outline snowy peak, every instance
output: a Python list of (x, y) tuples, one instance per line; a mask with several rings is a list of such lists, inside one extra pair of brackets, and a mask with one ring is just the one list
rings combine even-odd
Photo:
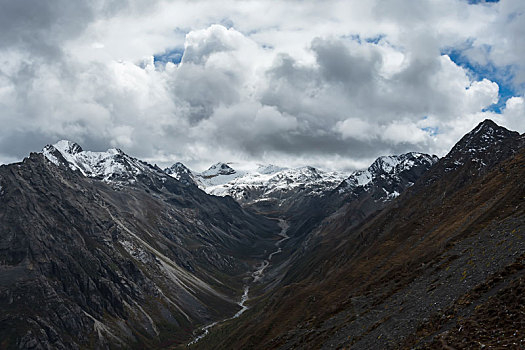
[(180, 181), (187, 183), (192, 183), (204, 190), (210, 187), (222, 185), (244, 175), (244, 172), (240, 172), (230, 167), (227, 163), (219, 162), (213, 165), (202, 173), (194, 172), (181, 163), (179, 162), (164, 170), (170, 176)]
[(256, 172), (262, 174), (274, 174), (281, 171), (285, 170), (288, 168), (281, 167), (271, 164), (263, 165), (265, 164), (259, 164), (257, 169)]
[(199, 185), (199, 181), (195, 176), (192, 171), (183, 164), (179, 162), (177, 162), (170, 167), (165, 169), (164, 172), (176, 179), (186, 184), (190, 184)]
[(100, 152), (84, 151), (78, 144), (66, 140), (62, 140), (53, 145), (47, 145), (42, 151), (43, 155), (51, 162), (59, 166), (66, 166), (75, 171), (80, 171), (84, 176), (98, 179), (109, 183), (120, 182), (134, 183), (138, 175), (149, 173), (161, 173), (159, 170), (148, 164), (137, 159), (127, 155), (119, 149), (109, 149), (104, 152)]
[(396, 174), (420, 164), (425, 163), (431, 165), (437, 162), (438, 158), (437, 156), (431, 156), (426, 154), (414, 152), (410, 152), (405, 154), (389, 156), (382, 156), (376, 159), (367, 170), (369, 172), (375, 176), (383, 174)]
[(200, 174), (201, 176), (206, 177), (213, 177), (221, 175), (231, 175), (236, 173), (236, 171), (227, 164), (225, 163), (220, 162), (213, 165), (208, 169)]
[(225, 184), (235, 179), (244, 175), (244, 172), (237, 171), (229, 166), (227, 163), (220, 162), (213, 165), (208, 169), (200, 173), (194, 173), (195, 178), (200, 187), (205, 188), (212, 186), (216, 186)]
[(59, 152), (74, 155), (83, 151), (82, 147), (76, 143), (68, 140), (60, 140), (55, 144), (53, 145)]
[(251, 202), (266, 200), (273, 198), (286, 199), (288, 194), (299, 191), (305, 195), (317, 195), (333, 189), (339, 185), (345, 176), (339, 173), (333, 172), (325, 172), (309, 166), (291, 169), (279, 167), (274, 165), (260, 165), (255, 171), (247, 172), (237, 172), (230, 181), (206, 186), (206, 179), (203, 180), (205, 187), (205, 191), (211, 194), (222, 196), (228, 195), (241, 202)]
[(180, 162), (177, 162), (170, 167), (165, 169), (165, 172), (170, 175), (174, 175), (174, 177), (180, 176), (186, 174), (192, 174), (191, 170), (188, 169), (185, 165)]
[[(415, 152), (408, 153), (399, 155), (385, 156), (378, 157), (367, 169), (354, 172), (343, 182), (339, 188), (339, 193), (349, 192), (354, 190), (359, 187), (367, 188), (381, 182), (388, 182), (391, 184), (403, 182), (406, 177), (407, 183), (417, 176), (412, 176), (420, 173), (420, 171), (428, 169), (440, 159), (436, 156)], [(395, 193), (394, 191), (385, 190), (386, 192)]]
[(349, 175), (337, 172), (326, 172), (310, 166), (295, 168), (283, 168), (273, 165), (260, 165), (255, 171), (243, 172), (236, 171), (225, 163), (217, 163), (204, 172), (194, 175), (199, 186), (210, 194), (221, 196), (228, 195), (243, 203), (253, 203), (274, 199), (280, 201), (285, 201), (300, 193), (304, 196), (323, 196), (336, 189), (341, 193), (351, 192), (359, 187), (366, 188), (382, 183), (385, 187), (385, 193), (390, 194), (394, 193), (399, 194), (404, 186), (415, 181), (422, 171), (426, 170), (438, 161), (438, 157), (415, 152), (405, 154), (379, 157), (372, 163), (368, 169), (354, 172)]
[(270, 180), (270, 182), (282, 182), (300, 184), (309, 184), (320, 180), (326, 175), (333, 174), (323, 172), (313, 167), (309, 166), (292, 169), (287, 169), (279, 172), (274, 175)]

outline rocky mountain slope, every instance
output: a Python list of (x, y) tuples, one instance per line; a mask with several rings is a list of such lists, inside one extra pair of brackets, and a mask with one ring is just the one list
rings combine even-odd
[(148, 347), (186, 342), (195, 327), (238, 311), (237, 301), (241, 298), (243, 273), (251, 269), (253, 259), (262, 258), (280, 230), (276, 222), (245, 211), (231, 198), (211, 197), (192, 184), (172, 178), (159, 169), (129, 156), (118, 150), (103, 152), (88, 152), (72, 142), (63, 141), (46, 147), (41, 154), (33, 153), (24, 162), (0, 166), (0, 348), (55, 348), (60, 349), (122, 347)]
[(446, 157), (440, 160), (386, 207), (360, 223), (352, 226), (352, 210), (342, 210), (327, 219), (311, 233), (289, 264), (284, 275), (274, 289), (265, 290), (255, 305), (240, 318), (218, 328), (196, 347), (274, 349), (346, 348), (359, 349), (382, 348), (479, 348), (524, 347), (525, 338), (521, 331), (525, 314), (521, 301), (523, 278), (525, 271), (525, 200), (525, 138), (517, 133), (509, 131), (487, 120), (461, 139)]
[[(290, 221), (295, 229), (289, 231), (296, 236), (304, 236), (312, 231), (320, 222), (331, 215), (335, 215), (329, 220), (334, 220), (335, 217), (342, 217), (345, 225), (354, 227), (374, 213), (382, 209), (389, 203), (410, 187), (428, 170), (438, 161), (438, 157), (420, 153), (411, 152), (405, 154), (390, 156), (382, 156), (375, 160), (366, 170), (353, 172), (333, 190), (323, 193), (322, 196), (297, 199), (288, 210)], [(300, 201), (309, 201), (300, 205), (296, 205)]]
[(367, 208), (360, 214), (362, 218), (383, 206), (413, 184), (421, 174), (437, 162), (438, 157), (414, 152), (406, 154), (380, 157), (367, 169), (348, 174), (323, 171), (310, 166), (300, 168), (288, 169), (271, 165), (260, 166), (255, 171), (239, 171), (224, 163), (216, 163), (203, 173), (193, 172), (179, 162), (164, 171), (176, 178), (191, 181), (210, 194), (220, 196), (230, 196), (243, 206), (268, 216), (280, 217), (291, 222), (289, 234), (296, 236), (310, 231), (319, 221), (340, 208), (347, 202), (356, 202), (357, 198), (368, 197)]

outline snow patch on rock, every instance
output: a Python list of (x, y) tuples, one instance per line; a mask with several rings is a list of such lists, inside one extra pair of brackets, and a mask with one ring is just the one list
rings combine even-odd
[(76, 143), (66, 140), (61, 140), (55, 144), (46, 146), (42, 151), (43, 155), (52, 163), (59, 166), (64, 165), (73, 170), (81, 172), (85, 176), (99, 179), (106, 182), (123, 181), (133, 183), (138, 175), (156, 170), (152, 166), (135, 158), (129, 156), (120, 150), (115, 148), (102, 152), (85, 151)]

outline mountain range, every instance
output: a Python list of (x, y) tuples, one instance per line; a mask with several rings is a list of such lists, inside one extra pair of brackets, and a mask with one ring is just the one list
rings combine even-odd
[(234, 164), (218, 162), (199, 174), (179, 162), (163, 170), (112, 148), (105, 152), (86, 151), (74, 142), (63, 140), (25, 158), (22, 162), (0, 167), (0, 348), (35, 349), (131, 348), (201, 348), (205, 349), (426, 348), (525, 347), (523, 296), (525, 266), (524, 211), (525, 137), (487, 120), (465, 135), (444, 158), (415, 152), (379, 157), (366, 169), (347, 173), (323, 171), (313, 167), (287, 168), (265, 164), (252, 171), (237, 171)]

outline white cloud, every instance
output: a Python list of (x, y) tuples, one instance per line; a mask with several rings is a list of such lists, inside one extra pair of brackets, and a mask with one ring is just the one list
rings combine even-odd
[(402, 143), (414, 144), (423, 143), (427, 140), (428, 134), (416, 126), (413, 122), (409, 121), (394, 121), (386, 126), (382, 132), (382, 138), (395, 144)]
[(525, 123), (525, 100), (523, 96), (513, 97), (507, 100), (505, 108), (501, 122), (501, 124), (512, 130), (523, 130)]
[[(470, 5), (463, 0), (420, 1), (407, 8), (406, 1), (326, 1), (296, 2), (243, 1), (150, 2), (132, 0), (107, 6), (97, 2), (87, 2), (77, 9), (66, 4), (61, 8), (42, 4), (30, 11), (34, 19), (1, 13), (5, 39), (0, 46), (0, 161), (11, 161), (60, 138), (75, 139), (88, 148), (120, 147), (130, 153), (164, 165), (181, 160), (195, 167), (203, 167), (218, 160), (278, 163), (282, 165), (303, 163), (345, 168), (361, 166), (378, 155), (415, 150), (443, 154), (467, 131), (487, 117), (523, 132), (523, 95), (509, 99), (502, 115), (483, 111), (498, 99), (499, 85), (488, 79), (477, 80), (441, 52), (460, 46), (467, 56), (482, 64), (512, 65), (516, 83), (523, 81), (523, 4), (506, 0), (494, 5)], [(153, 56), (175, 50), (184, 50), (181, 64), (154, 62)], [(23, 14), (18, 3), (12, 10)]]
[(378, 136), (378, 129), (376, 125), (371, 125), (365, 120), (353, 117), (354, 118), (349, 118), (342, 121), (338, 121), (335, 126), (335, 131), (340, 133), (343, 139), (354, 139), (362, 141), (372, 140)]

